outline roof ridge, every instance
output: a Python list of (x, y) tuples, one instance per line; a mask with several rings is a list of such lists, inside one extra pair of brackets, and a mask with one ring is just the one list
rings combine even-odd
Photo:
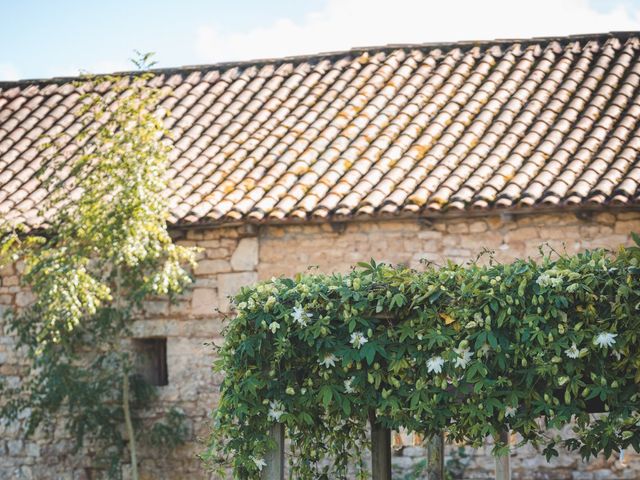
[[(636, 31), (617, 31), (559, 36), (548, 36), (521, 38), (501, 38), (489, 40), (466, 40), (442, 42), (407, 43), (352, 47), (350, 49), (289, 56), (233, 61), (228, 61), (206, 64), (188, 65), (150, 69), (145, 71), (157, 74), (186, 73), (196, 71), (224, 70), (238, 67), (261, 66), (277, 63), (294, 62), (299, 62), (328, 59), (350, 54), (357, 54), (404, 49), (431, 49), (440, 48), (446, 51), (456, 48), (491, 47), (520, 43), (526, 45), (538, 43), (565, 42), (585, 40), (605, 40), (611, 38), (627, 39), (636, 36), (640, 36), (640, 30)], [(12, 80), (0, 80), (0, 89), (39, 84), (48, 84), (63, 83), (83, 79), (82, 75), (66, 76)], [(132, 70), (95, 74), (97, 78), (113, 75), (123, 75), (128, 76), (140, 74), (144, 71)]]

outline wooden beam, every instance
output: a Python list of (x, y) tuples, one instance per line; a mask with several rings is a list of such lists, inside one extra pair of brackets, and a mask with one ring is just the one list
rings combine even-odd
[(444, 435), (442, 434), (433, 435), (428, 441), (427, 448), (427, 478), (430, 480), (445, 480), (444, 461)]
[[(495, 457), (496, 465), (496, 480), (511, 480), (510, 456), (510, 452), (505, 455)], [(509, 446), (510, 440), (509, 430), (504, 430), (500, 432), (499, 441)]]
[(275, 448), (272, 449), (266, 454), (265, 459), (267, 465), (263, 468), (261, 476), (262, 480), (284, 480), (284, 445), (285, 433), (284, 424), (277, 423), (271, 428), (270, 435), (275, 444)]
[(372, 480), (391, 480), (391, 430), (377, 423), (374, 411), (370, 411), (369, 416), (371, 431), (371, 446), (372, 468)]

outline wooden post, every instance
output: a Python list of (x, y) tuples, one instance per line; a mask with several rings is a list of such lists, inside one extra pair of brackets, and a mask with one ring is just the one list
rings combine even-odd
[(433, 435), (428, 441), (427, 448), (427, 480), (445, 480), (444, 465), (444, 435), (442, 434)]
[(372, 480), (391, 480), (391, 433), (390, 429), (386, 428), (376, 422), (375, 412), (371, 409), (369, 416), (371, 431), (371, 445), (372, 467)]
[[(496, 464), (496, 480), (511, 480), (510, 457), (510, 453), (503, 456), (499, 456), (495, 458)], [(509, 445), (510, 441), (510, 436), (508, 430), (502, 430), (500, 433), (499, 440), (503, 443)]]
[(277, 423), (272, 428), (270, 434), (275, 443), (275, 447), (267, 453), (265, 460), (266, 466), (263, 468), (261, 476), (263, 480), (284, 480), (284, 443), (285, 433), (284, 424)]

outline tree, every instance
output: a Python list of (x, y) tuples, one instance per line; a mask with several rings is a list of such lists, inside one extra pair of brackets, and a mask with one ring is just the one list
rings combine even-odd
[[(76, 138), (60, 137), (43, 140), (43, 154), (48, 158), (40, 174), (50, 193), (41, 210), (45, 225), (38, 233), (22, 225), (5, 225), (0, 252), (6, 261), (24, 263), (22, 281), (34, 295), (34, 302), (23, 310), (10, 312), (7, 320), (28, 360), (26, 376), (17, 388), (4, 388), (0, 416), (12, 420), (28, 408), (27, 433), (31, 434), (43, 424), (64, 420), (65, 429), (73, 435), (77, 449), (89, 442), (100, 451), (110, 477), (119, 477), (125, 450), (129, 451), (133, 478), (137, 479), (136, 440), (166, 444), (180, 443), (184, 435), (179, 411), (169, 411), (163, 421), (150, 425), (135, 413), (146, 406), (153, 395), (153, 389), (135, 374), (135, 359), (127, 342), (133, 320), (140, 314), (144, 300), (159, 296), (175, 297), (192, 281), (185, 266), (195, 264), (195, 250), (174, 244), (167, 229), (168, 205), (164, 195), (169, 147), (162, 117), (157, 106), (164, 92), (150, 85), (152, 74), (141, 72), (130, 76), (85, 78), (76, 87), (84, 93), (77, 115), (84, 128)], [(62, 147), (69, 143), (79, 144), (77, 152), (68, 159), (62, 154)], [(149, 66), (149, 55), (142, 55), (136, 64), (144, 68)]]

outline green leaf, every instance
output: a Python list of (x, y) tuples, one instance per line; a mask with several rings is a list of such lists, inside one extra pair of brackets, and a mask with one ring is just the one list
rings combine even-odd
[(362, 353), (363, 357), (367, 360), (368, 365), (372, 365), (375, 357), (376, 352), (376, 348), (374, 343), (369, 342), (362, 347)]
[(320, 395), (322, 403), (326, 409), (329, 406), (333, 397), (333, 392), (331, 387), (326, 385), (320, 389)]

